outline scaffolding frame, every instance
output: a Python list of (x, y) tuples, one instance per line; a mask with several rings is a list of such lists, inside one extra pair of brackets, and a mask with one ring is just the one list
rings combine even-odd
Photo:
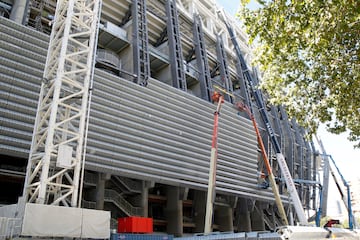
[(89, 96), (94, 68), (94, 57), (96, 49), (98, 26), (100, 15), (101, 0), (58, 0), (50, 40), (38, 105), (24, 189), (24, 193), (27, 202), (32, 203), (69, 206), (75, 207), (79, 205), (80, 177), (83, 166), (88, 114), (90, 101)]

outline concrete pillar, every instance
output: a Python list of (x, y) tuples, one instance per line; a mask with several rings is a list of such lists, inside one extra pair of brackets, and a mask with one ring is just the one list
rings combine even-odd
[(251, 230), (251, 221), (249, 208), (248, 204), (247, 199), (241, 198), (239, 198), (235, 211), (236, 215), (235, 220), (235, 224), (233, 224), (237, 227), (237, 231), (240, 232), (250, 232)]
[(104, 201), (105, 187), (106, 181), (110, 179), (112, 175), (103, 173), (98, 173), (98, 179), (96, 189), (96, 209), (101, 210), (105, 209), (104, 208)]
[(194, 230), (197, 233), (202, 233), (204, 232), (205, 220), (205, 213), (206, 209), (205, 208), (207, 195), (205, 191), (194, 190), (194, 199), (193, 203), (194, 211), (194, 219), (196, 226)]
[(216, 206), (215, 211), (215, 223), (217, 223), (219, 227), (219, 231), (221, 232), (225, 232), (234, 231), (233, 222), (233, 208), (229, 206)]
[(178, 237), (182, 236), (183, 232), (183, 209), (182, 200), (179, 200), (180, 195), (180, 191), (179, 187), (168, 186), (166, 189), (166, 194), (167, 200), (166, 209), (165, 213), (167, 222), (167, 233), (172, 234), (177, 237)]
[(25, 14), (26, 8), (27, 3), (28, 5), (28, 0), (14, 0), (14, 4), (13, 4), (10, 16), (10, 19), (16, 22), (17, 23), (22, 24), (26, 13)]
[(143, 181), (142, 184), (141, 198), (141, 202), (140, 205), (143, 210), (143, 217), (148, 217), (148, 199), (150, 183), (146, 181)]
[(257, 201), (254, 209), (251, 213), (251, 219), (252, 231), (265, 231), (265, 226), (263, 208), (265, 207), (263, 207), (261, 202)]

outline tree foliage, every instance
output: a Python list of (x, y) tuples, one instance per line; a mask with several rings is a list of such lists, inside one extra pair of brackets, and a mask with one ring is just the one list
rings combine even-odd
[(337, 134), (349, 130), (349, 140), (354, 141), (360, 148), (360, 0), (272, 0), (262, 1), (258, 0), (261, 7), (253, 11), (246, 7), (249, 0), (242, 0), (242, 6), (239, 11), (238, 15), (245, 25), (251, 41), (256, 46), (255, 57), (255, 62), (260, 68), (263, 74), (260, 87), (268, 93), (273, 104), (281, 104), (285, 106), (289, 114), (297, 119), (300, 124), (315, 132), (320, 122), (326, 123), (330, 132)]

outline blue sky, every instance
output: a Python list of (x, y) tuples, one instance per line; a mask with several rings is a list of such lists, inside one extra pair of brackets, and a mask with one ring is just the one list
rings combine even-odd
[[(319, 127), (318, 136), (322, 141), (327, 154), (332, 155), (333, 158), (347, 181), (352, 180), (350, 179), (360, 178), (360, 174), (358, 173), (358, 169), (360, 169), (360, 149), (353, 149), (353, 143), (348, 141), (346, 133), (339, 135), (331, 134), (326, 131), (324, 126)], [(219, 5), (224, 7), (225, 11), (234, 16), (239, 7), (240, 0), (216, 0)], [(256, 6), (255, 2), (251, 1), (250, 5), (255, 8)]]

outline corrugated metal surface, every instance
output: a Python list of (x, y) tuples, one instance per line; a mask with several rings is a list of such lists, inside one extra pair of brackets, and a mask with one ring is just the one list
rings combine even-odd
[[(206, 189), (211, 141), (214, 105), (189, 94), (178, 90), (155, 80), (150, 80), (148, 87), (144, 88), (100, 70), (95, 70), (93, 101), (91, 109), (86, 168), (141, 179), (151, 180), (174, 185), (184, 185), (194, 188)], [(46, 54), (46, 36), (4, 19), (0, 18), (1, 35), (0, 68), (0, 114), (0, 151), (4, 154), (26, 158), (30, 144), (40, 82)], [(263, 199), (273, 199), (270, 190), (260, 190), (256, 189), (257, 148), (256, 139), (251, 123), (238, 115), (231, 105), (225, 104), (220, 117), (219, 148), (217, 187), (218, 191)]]
[[(151, 80), (146, 88), (121, 79), (102, 71), (96, 71), (93, 100), (91, 111), (88, 146), (89, 152), (87, 156), (88, 162), (87, 167), (97, 170), (98, 165), (110, 171), (120, 169), (129, 176), (145, 175), (158, 182), (170, 182), (174, 184), (181, 184), (192, 185), (205, 188), (207, 184), (214, 109), (215, 105), (161, 83), (155, 80)], [(236, 111), (230, 106), (225, 105), (222, 111), (220, 119), (219, 146), (219, 162), (217, 182), (217, 186), (225, 191), (229, 190), (255, 193), (257, 160), (256, 140), (250, 122), (238, 116)]]
[(40, 83), (42, 75), (42, 71), (46, 57), (48, 37), (45, 35), (16, 24), (6, 19), (0, 18), (0, 81), (0, 153), (12, 156), (27, 158), (31, 140)]

